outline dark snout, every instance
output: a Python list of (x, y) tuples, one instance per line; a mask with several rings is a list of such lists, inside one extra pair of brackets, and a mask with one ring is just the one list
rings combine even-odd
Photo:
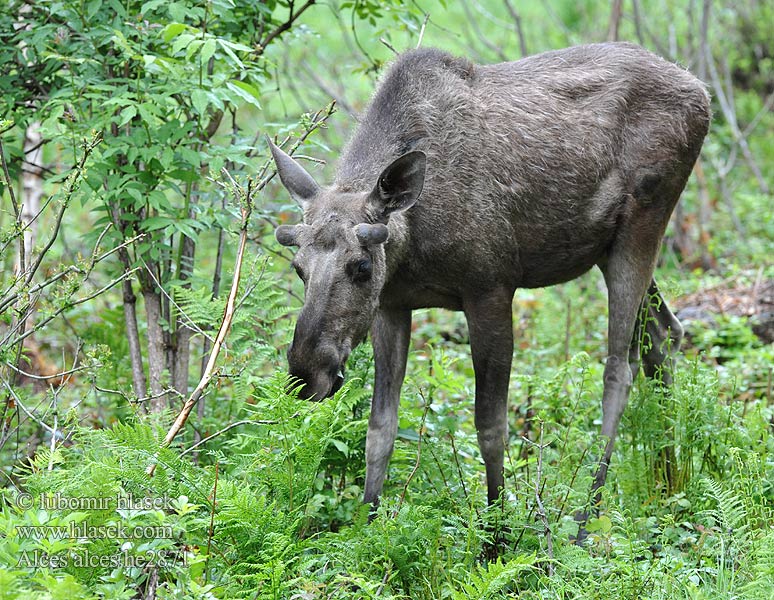
[(344, 367), (347, 357), (342, 355), (335, 348), (329, 347), (308, 351), (294, 343), (288, 353), (289, 372), (302, 386), (299, 392), (299, 397), (310, 400), (319, 401), (332, 396), (342, 387), (344, 380)]

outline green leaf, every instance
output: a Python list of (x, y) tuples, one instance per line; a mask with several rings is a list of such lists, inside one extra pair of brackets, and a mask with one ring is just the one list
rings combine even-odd
[(141, 8), (140, 11), (141, 14), (144, 15), (148, 12), (152, 11), (161, 6), (166, 4), (168, 0), (150, 0), (144, 3)]
[(330, 441), (345, 457), (349, 457), (349, 446), (343, 441), (334, 439)]
[(133, 105), (125, 108), (121, 111), (119, 121), (119, 126), (124, 126), (136, 116), (137, 112), (137, 108)]
[(191, 94), (191, 101), (196, 113), (201, 116), (206, 114), (207, 107), (209, 103), (209, 97), (208, 93), (204, 90), (200, 89), (195, 89)]
[(169, 42), (174, 38), (179, 35), (186, 30), (186, 25), (182, 23), (171, 23), (166, 26), (162, 32), (162, 37), (165, 42)]
[(187, 7), (185, 3), (181, 2), (174, 2), (168, 5), (168, 11), (171, 18), (175, 21), (181, 22), (186, 20)]
[(417, 442), (421, 439), (417, 431), (407, 428), (399, 428), (397, 433), (397, 437), (408, 441)]
[(610, 532), (612, 528), (612, 522), (610, 518), (604, 515), (597, 518), (590, 519), (587, 525), (587, 531), (590, 533), (600, 533), (605, 534)]
[(200, 52), (200, 56), (203, 63), (207, 63), (214, 53), (216, 49), (217, 45), (216, 40), (211, 38), (206, 41), (203, 45)]
[(177, 220), (174, 224), (174, 229), (182, 233), (187, 237), (193, 240), (197, 240), (197, 234), (193, 227), (183, 222), (177, 222)]
[(257, 88), (245, 82), (237, 80), (232, 80), (227, 83), (227, 87), (248, 103), (260, 109), (261, 107), (259, 100), (259, 92)]
[(223, 50), (241, 70), (245, 68), (243, 63), (234, 52), (232, 49), (233, 45), (224, 40), (220, 39), (217, 41)]
[(145, 231), (153, 231), (165, 228), (169, 225), (174, 223), (174, 220), (168, 217), (162, 216), (152, 216), (144, 219), (141, 225), (141, 229)]
[(220, 39), (219, 42), (221, 46), (225, 48), (227, 47), (232, 49), (236, 51), (247, 52), (252, 52), (253, 50), (252, 48), (246, 45), (229, 41), (224, 39)]
[(159, 190), (153, 190), (148, 195), (148, 204), (150, 207), (159, 211), (172, 211), (172, 206), (169, 200), (163, 192)]
[(187, 33), (179, 35), (173, 44), (171, 50), (173, 54), (175, 54), (184, 48), (185, 48), (195, 39), (193, 35)]

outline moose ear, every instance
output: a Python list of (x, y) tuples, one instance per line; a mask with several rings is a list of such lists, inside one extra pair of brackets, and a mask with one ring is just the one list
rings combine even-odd
[(421, 194), (425, 178), (426, 164), (426, 155), (420, 151), (412, 151), (401, 156), (386, 167), (379, 177), (376, 185), (369, 197), (368, 203), (375, 208), (380, 218), (385, 218), (395, 211), (407, 209), (414, 205)]
[(268, 143), (279, 175), (283, 185), (294, 199), (303, 207), (313, 199), (318, 194), (320, 187), (306, 170), (303, 169), (299, 164), (283, 151), (274, 144), (267, 136)]

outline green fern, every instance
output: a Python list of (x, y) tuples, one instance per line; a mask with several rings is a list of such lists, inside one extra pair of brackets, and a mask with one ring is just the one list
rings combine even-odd
[(539, 571), (537, 556), (533, 555), (522, 555), (505, 562), (499, 557), (496, 562), (487, 564), (486, 566), (478, 565), (470, 575), (470, 581), (463, 583), (460, 590), (453, 590), (452, 595), (453, 600), (489, 600), (493, 598), (503, 598), (505, 593), (512, 593), (514, 598), (518, 597), (518, 586), (514, 584), (526, 573)]
[(195, 287), (171, 286), (172, 297), (184, 315), (201, 329), (212, 329), (217, 328), (223, 316), (225, 305), (225, 298), (212, 298), (212, 293), (210, 288), (203, 285)]

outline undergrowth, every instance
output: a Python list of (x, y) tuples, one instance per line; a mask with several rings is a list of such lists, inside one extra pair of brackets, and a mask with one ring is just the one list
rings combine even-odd
[[(381, 505), (373, 521), (361, 502), (372, 361), (368, 348), (358, 348), (350, 360), (348, 383), (329, 401), (308, 404), (290, 391), (277, 348), (288, 341), (291, 324), (279, 306), (275, 270), (258, 260), (246, 279), (244, 300), (261, 319), (237, 319), (217, 390), (200, 427), (212, 433), (215, 423), (241, 423), (189, 452), (190, 436), (171, 448), (160, 448), (168, 420), (153, 423), (139, 413), (101, 428), (75, 424), (76, 436), (52, 452), (42, 447), (26, 465), (19, 487), (5, 493), (0, 524), (1, 598), (132, 598), (152, 584), (159, 598), (611, 598), (769, 598), (774, 585), (772, 410), (763, 397), (737, 401), (734, 387), (698, 358), (680, 359), (671, 393), (639, 377), (626, 412), (600, 514), (591, 520), (586, 548), (573, 546), (574, 512), (584, 506), (601, 444), (597, 438), (601, 376), (599, 341), (572, 333), (546, 315), (567, 306), (566, 297), (542, 293), (516, 306), (517, 318), (528, 312), (546, 341), (542, 360), (517, 352), (512, 387), (511, 426), (506, 468), (507, 490), (500, 505), (485, 507), (485, 486), (472, 421), (472, 384), (464, 328), (457, 317), (435, 312), (418, 314), (409, 374), (403, 390), (399, 435)], [(207, 295), (182, 290), (178, 299), (203, 327), (214, 323)], [(496, 537), (502, 544), (498, 560), (483, 559)], [(62, 527), (91, 527), (81, 536), (61, 536)], [(99, 508), (61, 504), (103, 498)], [(574, 312), (574, 319), (597, 318), (585, 310)], [(145, 468), (156, 462), (156, 474), (149, 479)], [(664, 449), (672, 462), (665, 471)]]

